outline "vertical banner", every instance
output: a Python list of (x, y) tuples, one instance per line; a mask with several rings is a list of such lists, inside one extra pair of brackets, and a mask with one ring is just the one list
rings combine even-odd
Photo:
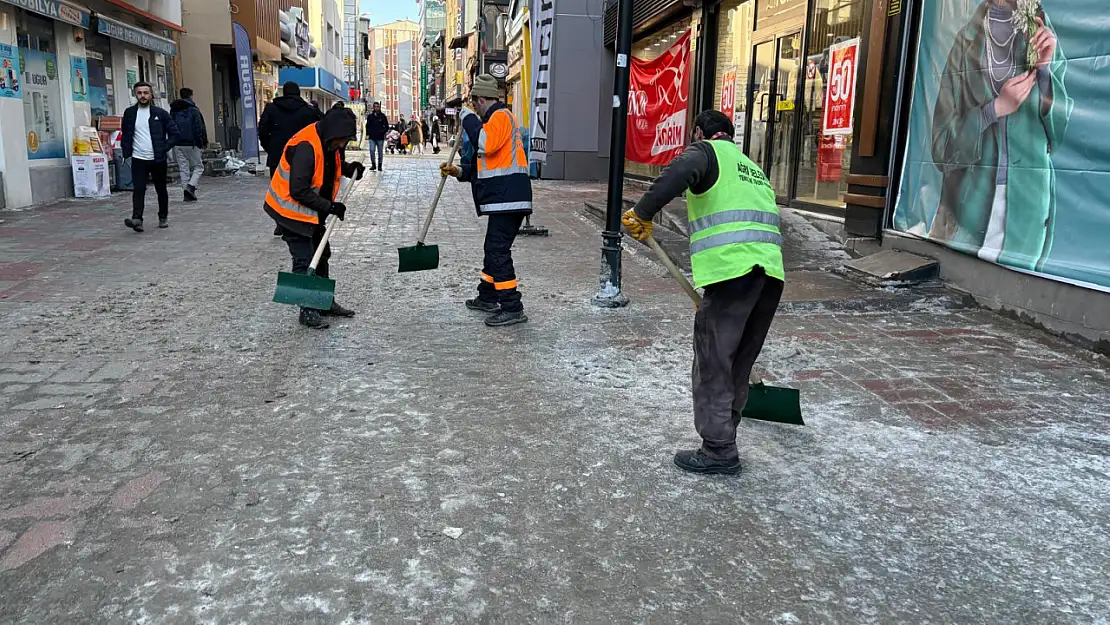
[(233, 37), (238, 69), (242, 112), (241, 150), (243, 159), (259, 158), (259, 146), (257, 132), (257, 108), (254, 92), (254, 77), (250, 39), (246, 30), (239, 22), (233, 22)]
[(21, 70), (17, 48), (4, 44), (0, 44), (0, 97), (22, 99), (21, 84)]
[(735, 116), (737, 89), (736, 81), (737, 75), (737, 66), (730, 66), (725, 68), (722, 74), (722, 81), (720, 111), (728, 117), (735, 124)]
[(824, 105), (822, 125), (824, 135), (853, 135), (853, 113), (855, 100), (860, 39), (856, 38), (830, 46), (829, 55), (828, 85)]
[(633, 57), (631, 65), (627, 147), (627, 160), (650, 165), (665, 165), (684, 150), (686, 139), (686, 125), (689, 78), (690, 31), (688, 29), (671, 47), (654, 60), (648, 62)]
[(428, 69), (426, 63), (422, 63), (420, 70), (420, 108), (422, 111), (428, 108)]
[(987, 262), (1110, 293), (1110, 143), (1107, 139), (1110, 114), (1106, 96), (1110, 89), (1110, 75), (1106, 71), (1110, 30), (1106, 0), (934, 0), (923, 4), (915, 67), (909, 68), (912, 88), (903, 171), (893, 217), (893, 229), (936, 242)]
[(88, 73), (87, 60), (85, 57), (72, 56), (71, 59), (71, 85), (73, 102), (87, 102), (89, 95)]
[(535, 19), (532, 30), (532, 57), (534, 65), (532, 73), (533, 82), (532, 97), (532, 111), (529, 158), (531, 162), (545, 163), (548, 152), (547, 140), (549, 135), (549, 105), (551, 90), (551, 71), (553, 40), (554, 0), (536, 0), (536, 4), (530, 14)]

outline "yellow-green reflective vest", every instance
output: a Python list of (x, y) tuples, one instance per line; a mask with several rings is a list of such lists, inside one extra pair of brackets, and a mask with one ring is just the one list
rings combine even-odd
[(715, 140), (707, 142), (715, 152), (719, 168), (718, 181), (702, 195), (686, 192), (690, 229), (690, 254), (695, 286), (702, 287), (743, 276), (759, 265), (769, 276), (785, 281), (781, 247), (780, 214), (775, 199), (775, 193), (763, 172), (731, 140)]

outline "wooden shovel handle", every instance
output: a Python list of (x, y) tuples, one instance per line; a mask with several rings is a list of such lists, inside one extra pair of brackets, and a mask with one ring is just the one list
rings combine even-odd
[[(322, 257), (323, 252), (334, 229), (340, 220), (334, 215), (329, 218), (328, 223), (323, 236), (316, 250), (309, 266), (309, 272), (314, 273)], [(353, 190), (361, 180), (356, 181), (352, 180), (345, 190), (340, 201), (345, 204)]]
[[(425, 240), (446, 182), (447, 176), (442, 176), (422, 229), (417, 240), (418, 244), (423, 244)], [(447, 164), (451, 165), (460, 145), (463, 131), (462, 122), (463, 121), (459, 120), (457, 133), (449, 154)]]
[(701, 306), (701, 298), (695, 288), (689, 281), (681, 271), (673, 262), (654, 237), (649, 235), (646, 240), (647, 244), (655, 253), (659, 259), (664, 265), (675, 280), (679, 282), (693, 302), (696, 308)]

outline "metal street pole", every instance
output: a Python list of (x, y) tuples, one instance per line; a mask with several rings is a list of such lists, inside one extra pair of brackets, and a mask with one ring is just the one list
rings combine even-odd
[(626, 142), (632, 35), (632, 0), (619, 0), (615, 73), (606, 218), (605, 229), (602, 233), (602, 260), (599, 290), (593, 299), (594, 306), (610, 308), (622, 307), (628, 304), (628, 298), (621, 292), (621, 215), (623, 211), (623, 182), (625, 166), (625, 146)]

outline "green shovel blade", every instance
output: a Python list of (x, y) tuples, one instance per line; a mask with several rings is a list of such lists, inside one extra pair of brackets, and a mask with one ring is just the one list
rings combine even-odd
[(336, 281), (313, 275), (279, 272), (273, 302), (320, 310), (329, 310), (333, 303)]
[(796, 425), (805, 425), (801, 412), (799, 391), (795, 389), (768, 386), (760, 383), (749, 385), (749, 392), (747, 402), (742, 412), (742, 417), (751, 419)]
[(437, 245), (426, 245), (421, 242), (414, 246), (398, 248), (399, 262), (398, 272), (408, 272), (430, 270), (438, 268), (439, 262), (439, 250)]

